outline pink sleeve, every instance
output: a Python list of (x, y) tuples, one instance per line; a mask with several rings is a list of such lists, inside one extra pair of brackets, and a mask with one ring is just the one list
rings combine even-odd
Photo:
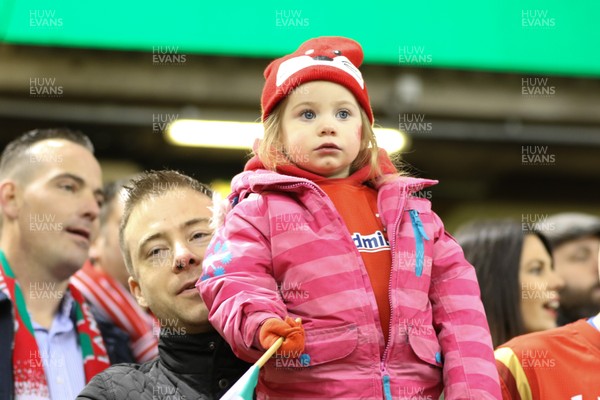
[(439, 333), (438, 337), (444, 358), (443, 374), (445, 399), (502, 399), (491, 339), (474, 267), (466, 261), (462, 250), (452, 236), (445, 232), (442, 221), (437, 215), (433, 214), (433, 221), (436, 228), (434, 240), (434, 257), (432, 269), (432, 279), (429, 296), (432, 304), (433, 322)]
[(216, 232), (207, 250), (203, 264), (203, 274), (197, 285), (201, 295), (209, 310), (209, 321), (231, 346), (236, 356), (254, 363), (263, 353), (254, 347), (256, 334), (262, 322), (267, 318), (276, 317), (284, 318), (287, 314), (287, 310), (278, 293), (277, 284), (272, 274), (271, 250), (269, 236), (269, 219), (267, 213), (261, 211), (267, 199), (258, 196), (241, 202), (226, 216), (224, 223)]

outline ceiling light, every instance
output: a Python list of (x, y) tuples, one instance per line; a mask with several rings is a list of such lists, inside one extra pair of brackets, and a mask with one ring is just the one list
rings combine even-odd
[[(165, 137), (169, 143), (180, 146), (202, 147), (246, 150), (251, 149), (255, 140), (263, 137), (263, 127), (261, 123), (257, 123), (226, 121), (214, 121), (181, 119), (172, 122), (165, 131)], [(406, 144), (405, 134), (395, 129), (373, 128), (379, 147), (384, 148), (389, 154), (403, 149)]]
[(227, 121), (216, 121), (194, 120), (180, 119), (172, 122), (167, 128), (164, 135), (169, 143), (180, 146), (203, 147), (215, 148), (238, 149), (246, 150), (251, 148), (256, 138), (262, 137), (263, 133), (263, 129), (261, 124), (255, 123)]

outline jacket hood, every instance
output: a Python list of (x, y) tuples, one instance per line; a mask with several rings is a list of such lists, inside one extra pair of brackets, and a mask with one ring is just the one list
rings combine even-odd
[[(254, 155), (245, 165), (244, 172), (233, 178), (231, 186), (233, 191), (228, 197), (232, 202), (236, 197), (243, 198), (247, 192), (260, 192), (271, 186), (303, 182), (312, 184), (331, 179), (313, 173), (298, 167), (294, 164), (278, 165), (276, 172), (268, 170), (256, 154), (259, 143), (258, 139), (254, 144)], [(377, 188), (391, 180), (399, 180), (408, 193), (417, 192), (427, 187), (437, 184), (438, 180), (433, 180), (400, 176), (396, 168), (385, 150), (379, 148), (378, 159), (383, 176), (375, 180), (374, 184)], [(349, 178), (363, 183), (369, 181), (370, 166), (366, 166), (352, 173)]]
[[(233, 178), (231, 184), (231, 192), (226, 199), (213, 198), (213, 216), (211, 222), (211, 227), (216, 228), (224, 222), (225, 215), (242, 199), (252, 193), (258, 193), (269, 190), (282, 190), (284, 186), (286, 191), (290, 192), (306, 190), (307, 186), (317, 187), (316, 182), (330, 179), (302, 169), (292, 164), (278, 166), (276, 172), (267, 169), (256, 154), (260, 140), (256, 140), (253, 147), (255, 154), (246, 164), (243, 172)], [(427, 187), (437, 184), (438, 180), (433, 180), (400, 176), (385, 150), (379, 149), (378, 159), (383, 175), (375, 181), (374, 185), (377, 189), (392, 182), (396, 182), (402, 192), (408, 194), (420, 191)], [(370, 166), (366, 166), (354, 172), (350, 177), (363, 183), (368, 181)]]
[[(311, 186), (320, 190), (315, 182), (328, 179), (292, 165), (278, 167), (277, 172), (268, 170), (256, 155), (246, 163), (245, 171), (235, 176), (231, 183), (231, 192), (226, 199), (221, 200), (217, 198), (213, 198), (213, 216), (211, 222), (213, 228), (219, 227), (224, 221), (225, 215), (240, 201), (252, 193), (259, 193), (270, 190), (284, 190), (290, 192), (300, 192)], [(380, 148), (379, 159), (383, 175), (373, 185), (378, 189), (394, 182), (400, 190), (408, 195), (438, 183), (437, 179), (433, 180), (400, 176), (385, 151)], [(355, 179), (366, 183), (371, 168), (367, 166), (350, 175)]]

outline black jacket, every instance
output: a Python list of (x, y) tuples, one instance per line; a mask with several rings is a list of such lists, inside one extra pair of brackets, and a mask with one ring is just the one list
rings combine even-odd
[(179, 335), (161, 335), (159, 342), (159, 357), (143, 364), (122, 364), (113, 366), (94, 377), (78, 396), (78, 400), (157, 399), (218, 399), (246, 372), (250, 365), (234, 356), (230, 347), (215, 331), (210, 333)]

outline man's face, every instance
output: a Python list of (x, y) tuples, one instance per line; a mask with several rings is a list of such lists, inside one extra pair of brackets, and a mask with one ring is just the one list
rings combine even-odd
[(566, 242), (555, 248), (553, 252), (556, 272), (565, 280), (565, 286), (561, 293), (561, 307), (573, 320), (594, 315), (600, 311), (600, 281), (598, 275), (598, 253), (600, 245), (600, 239), (593, 236), (586, 236)]
[(124, 204), (119, 192), (112, 201), (112, 208), (110, 213), (106, 219), (104, 225), (100, 228), (100, 232), (96, 241), (94, 242), (90, 251), (90, 257), (99, 263), (103, 270), (126, 287), (129, 286), (127, 282), (129, 277), (121, 251), (119, 243), (119, 226), (124, 210)]
[(130, 288), (141, 307), (148, 307), (158, 319), (161, 327), (184, 328), (178, 332), (183, 334), (203, 332), (212, 329), (208, 322), (208, 311), (194, 285), (201, 275), (201, 264), (212, 233), (209, 224), (211, 200), (206, 196), (188, 188), (172, 190), (158, 197), (152, 197), (143, 201), (134, 208), (124, 232), (124, 240), (130, 253), (135, 276), (129, 279)]
[(26, 178), (15, 182), (15, 199), (18, 230), (23, 247), (27, 249), (27, 254), (40, 264), (47, 265), (53, 275), (62, 280), (67, 279), (82, 266), (87, 257), (91, 241), (97, 233), (99, 208), (103, 199), (101, 169), (95, 157), (84, 147), (66, 140), (44, 140), (34, 145), (26, 155), (27, 159), (21, 161), (29, 163), (26, 167)]

